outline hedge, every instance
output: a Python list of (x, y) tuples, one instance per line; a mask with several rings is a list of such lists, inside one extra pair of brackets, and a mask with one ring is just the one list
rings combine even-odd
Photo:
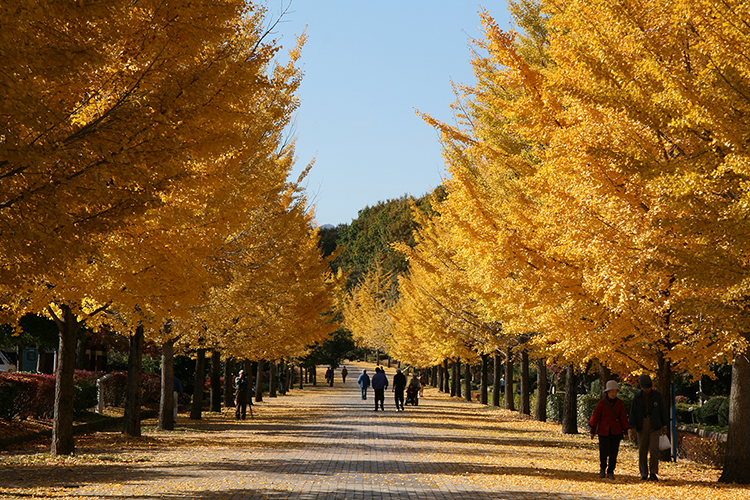
[[(0, 373), (0, 418), (9, 421), (16, 417), (23, 418), (52, 419), (54, 412), (55, 376), (16, 372), (14, 373)], [(75, 371), (75, 383), (74, 410), (76, 414), (80, 414), (97, 405), (97, 393), (96, 380), (105, 374), (98, 372)], [(109, 406), (124, 406), (127, 381), (127, 372), (115, 372), (106, 385), (105, 404)], [(158, 404), (160, 396), (160, 377), (156, 375), (144, 375), (142, 379), (142, 404), (147, 405)]]

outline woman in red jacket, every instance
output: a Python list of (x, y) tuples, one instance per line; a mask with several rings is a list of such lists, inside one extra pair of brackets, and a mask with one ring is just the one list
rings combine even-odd
[(595, 435), (599, 435), (600, 467), (600, 478), (614, 479), (614, 473), (621, 439), (628, 439), (628, 430), (630, 426), (623, 402), (617, 396), (619, 389), (616, 381), (611, 380), (606, 383), (604, 399), (600, 400), (590, 419), (589, 424), (591, 431), (591, 440)]

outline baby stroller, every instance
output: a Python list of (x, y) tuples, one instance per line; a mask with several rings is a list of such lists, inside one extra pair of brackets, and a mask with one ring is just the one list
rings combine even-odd
[(407, 386), (405, 405), (409, 405), (418, 406), (418, 398), (419, 388), (412, 385)]

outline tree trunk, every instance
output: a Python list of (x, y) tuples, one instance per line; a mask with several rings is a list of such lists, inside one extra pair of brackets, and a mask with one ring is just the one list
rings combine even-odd
[(276, 389), (277, 381), (277, 366), (275, 360), (270, 363), (270, 368), (269, 391), (269, 397), (273, 398), (277, 398), (277, 387)]
[(612, 379), (611, 370), (607, 367), (603, 365), (599, 361), (599, 373), (600, 391), (600, 395), (603, 399), (606, 385), (607, 382)]
[(505, 405), (505, 409), (515, 411), (514, 395), (513, 372), (513, 368), (512, 349), (509, 345), (506, 352), (505, 369), (505, 397), (504, 401)]
[(472, 382), (471, 366), (469, 363), (465, 363), (464, 366), (465, 367), (464, 372), (464, 392), (465, 400), (468, 402), (472, 401), (471, 390), (471, 380)]
[(234, 378), (234, 370), (233, 372), (234, 358), (229, 358), (225, 359), (224, 372), (224, 408), (232, 408), (235, 406), (234, 401), (234, 386), (233, 382)]
[(193, 399), (191, 408), (190, 419), (199, 420), (202, 418), (203, 395), (205, 384), (205, 349), (197, 349), (194, 389)]
[(138, 325), (135, 330), (134, 334), (130, 337), (130, 350), (128, 364), (128, 371), (126, 395), (124, 414), (123, 433), (130, 436), (141, 436), (141, 421), (140, 417), (141, 405), (142, 358), (144, 338), (144, 329), (142, 325)]
[(562, 434), (578, 434), (577, 419), (577, 387), (575, 370), (572, 364), (566, 367), (566, 390), (564, 399), (564, 403), (562, 419)]
[(501, 361), (500, 354), (496, 351), (493, 355), (493, 360), (494, 364), (493, 371), (493, 387), (492, 406), (499, 407), (500, 401), (500, 389), (501, 369)]
[(529, 359), (527, 350), (523, 350), (521, 353), (520, 370), (521, 368), (520, 379), (520, 390), (521, 390), (519, 410), (521, 414), (530, 415), (530, 389), (529, 366)]
[[(161, 430), (174, 430), (174, 362), (174, 342), (171, 340), (162, 344), (160, 403), (157, 428)], [(163, 329), (168, 333), (171, 328), (168, 322)]]
[(481, 356), (481, 370), (480, 393), (480, 403), (483, 405), (488, 405), (488, 354), (484, 353)]
[(462, 365), (460, 357), (457, 357), (455, 363), (456, 385), (456, 392), (455, 396), (459, 398), (463, 397), (462, 396), (461, 379), (461, 369)]
[(376, 356), (375, 363), (377, 367), (380, 363), (380, 351), (378, 350), (376, 350)]
[(256, 383), (256, 387), (255, 402), (263, 402), (263, 385), (264, 371), (263, 369), (265, 361), (261, 359), (257, 363)]
[(457, 364), (455, 360), (451, 360), (451, 376), (450, 395), (454, 398), (457, 394), (457, 387), (456, 381), (458, 377), (457, 374)]
[[(723, 472), (718, 482), (728, 483), (750, 484), (750, 437), (750, 387), (750, 352), (746, 349), (743, 353), (735, 350), (732, 368), (729, 401), (729, 411), (728, 434)], [(745, 334), (745, 339), (750, 340), (750, 334)]]
[(534, 416), (535, 420), (545, 422), (547, 421), (547, 392), (548, 388), (546, 363), (544, 359), (539, 358), (536, 363), (537, 371), (537, 390), (535, 410)]
[(452, 366), (451, 362), (447, 359), (445, 359), (443, 364), (444, 384), (444, 391), (447, 395), (451, 393), (450, 385), (452, 372)]
[(438, 382), (437, 377), (438, 377), (438, 373), (437, 366), (433, 366), (430, 370), (430, 384), (433, 388), (437, 387)]
[(74, 399), (75, 389), (74, 374), (76, 339), (76, 335), (81, 325), (69, 306), (61, 304), (61, 314), (59, 318), (55, 317), (59, 332), (59, 343), (58, 360), (55, 384), (54, 415), (52, 433), (51, 455), (69, 455), (74, 453), (75, 449), (73, 432)]
[(221, 412), (221, 393), (222, 389), (221, 378), (221, 353), (217, 350), (213, 350), (211, 358), (211, 379), (210, 383), (211, 391), (211, 411), (219, 413)]

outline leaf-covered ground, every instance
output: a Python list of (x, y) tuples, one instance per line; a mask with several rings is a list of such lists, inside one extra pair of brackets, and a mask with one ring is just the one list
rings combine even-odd
[[(563, 436), (557, 424), (536, 422), (503, 410), (490, 409), (452, 399), (429, 388), (418, 406), (396, 414), (388, 391), (385, 413), (372, 413), (371, 401), (361, 401), (355, 376), (342, 386), (337, 376), (335, 387), (308, 387), (254, 406), (255, 418), (238, 423), (231, 414), (205, 414), (202, 421), (192, 421), (181, 415), (175, 432), (156, 432), (153, 421), (145, 421), (142, 438), (126, 437), (117, 432), (102, 432), (76, 438), (77, 454), (71, 457), (49, 457), (48, 438), (0, 451), (0, 498), (294, 498), (439, 498), (508, 498), (559, 498), (750, 499), (750, 487), (717, 484), (718, 470), (689, 462), (661, 463), (661, 482), (641, 482), (638, 475), (636, 449), (624, 442), (615, 480), (599, 480), (597, 444), (585, 435)], [(357, 373), (357, 365), (350, 365), (350, 374)]]

